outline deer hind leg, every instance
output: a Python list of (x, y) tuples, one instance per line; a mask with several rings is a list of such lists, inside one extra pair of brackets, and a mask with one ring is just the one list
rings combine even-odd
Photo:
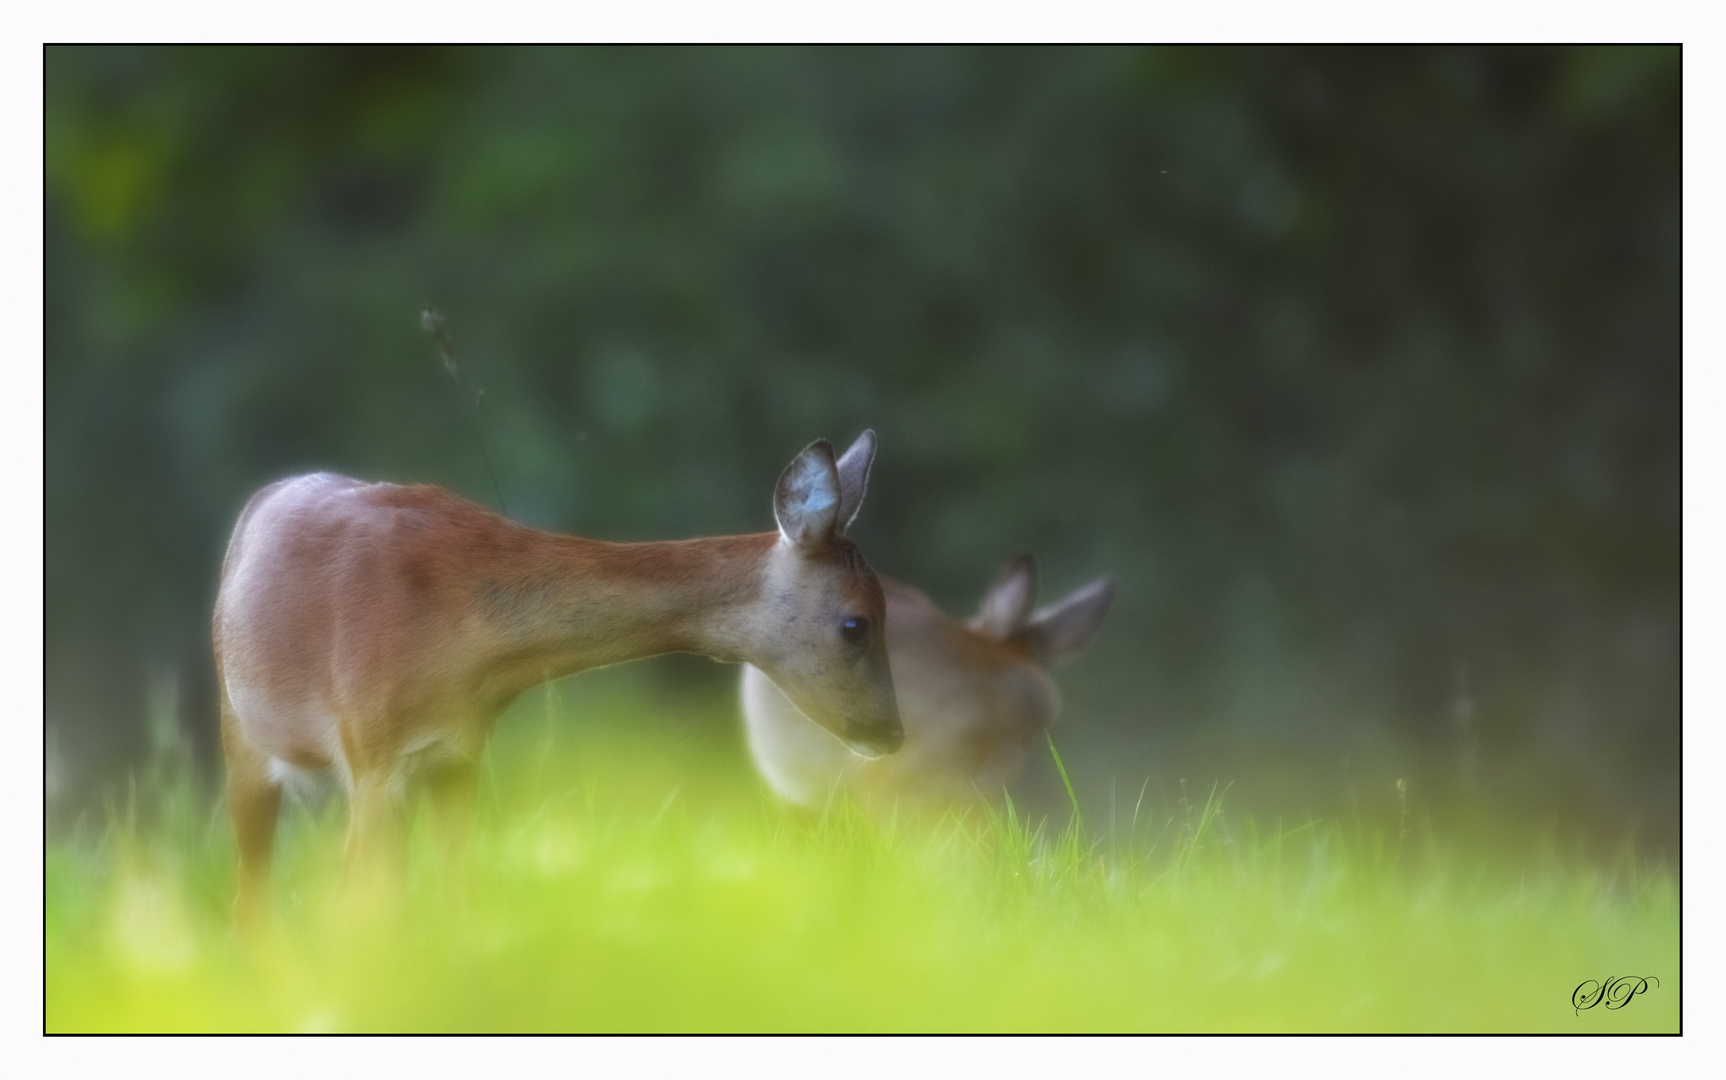
[(236, 897), (234, 907), (235, 920), (245, 929), (256, 927), (269, 909), (268, 894), (269, 875), (282, 792), (280, 781), (271, 775), (268, 757), (249, 744), (239, 728), (238, 717), (224, 687), (221, 702), (221, 734), (226, 772), (227, 800), (235, 834), (238, 861)]

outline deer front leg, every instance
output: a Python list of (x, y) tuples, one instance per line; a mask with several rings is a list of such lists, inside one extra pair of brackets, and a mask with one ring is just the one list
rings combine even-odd
[(465, 759), (441, 764), (426, 775), (425, 788), (428, 821), (437, 847), (439, 866), (438, 881), (450, 890), (457, 901), (466, 901), (465, 883), (477, 802), (479, 770), (476, 762)]
[(425, 788), (431, 825), (446, 869), (456, 870), (466, 858), (477, 800), (479, 770), (476, 762), (469, 759), (444, 763), (426, 775)]
[(400, 896), (405, 879), (405, 831), (400, 801), (392, 790), (389, 775), (380, 772), (355, 775), (350, 798), (350, 820), (345, 855), (346, 886), (350, 905), (357, 910), (370, 911), (389, 906)]

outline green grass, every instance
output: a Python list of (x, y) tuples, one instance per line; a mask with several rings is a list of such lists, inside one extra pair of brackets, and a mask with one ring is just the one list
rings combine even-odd
[[(775, 806), (749, 772), (734, 739), (669, 730), (649, 709), (612, 702), (613, 724), (511, 719), (493, 743), (467, 872), (443, 873), (424, 825), (416, 830), (403, 908), (381, 925), (345, 918), (339, 879), (342, 802), (285, 811), (277, 869), (278, 925), (244, 945), (227, 923), (233, 851), (219, 807), (185, 778), (162, 768), (105, 821), (49, 841), (46, 862), (46, 1026), (49, 1031), (365, 1030), (608, 1031), (1268, 1031), (1669, 1032), (1678, 1030), (1678, 894), (1672, 875), (1625, 855), (1610, 863), (1496, 851), (1446, 838), (1438, 826), (1310, 820), (1292, 824), (1232, 821), (1222, 784), (1203, 801), (1153, 812), (1143, 801), (1115, 807), (1116, 831), (1093, 836), (1074, 815), (1032, 821), (1009, 803), (986, 820), (872, 824), (845, 805), (808, 817)], [(1573, 1011), (1570, 992), (1585, 979), (1653, 974), (1660, 984), (1618, 1010)]]

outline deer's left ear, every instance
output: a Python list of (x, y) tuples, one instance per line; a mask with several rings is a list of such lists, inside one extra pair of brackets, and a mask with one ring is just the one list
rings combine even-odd
[(1037, 589), (1037, 570), (1034, 558), (1028, 554), (1021, 554), (1012, 559), (1002, 570), (984, 595), (978, 613), (970, 622), (971, 627), (986, 636), (1004, 641), (1023, 627), (1033, 605)]
[(825, 542), (834, 538), (839, 520), (840, 486), (831, 445), (825, 440), (817, 440), (802, 451), (783, 471), (776, 486), (774, 501), (775, 516), (782, 536), (793, 544), (805, 545)]
[(836, 528), (843, 534), (855, 518), (862, 504), (877, 444), (876, 434), (870, 429), (863, 432), (836, 462), (839, 491), (839, 505)]
[(1036, 612), (1017, 636), (1029, 645), (1034, 655), (1046, 666), (1073, 658), (1087, 646), (1098, 629), (1114, 598), (1115, 586), (1111, 579), (1102, 578), (1076, 590), (1063, 599)]

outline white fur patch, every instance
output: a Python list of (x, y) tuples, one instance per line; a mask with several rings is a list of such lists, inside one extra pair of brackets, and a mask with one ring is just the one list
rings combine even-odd
[(334, 767), (311, 768), (298, 766), (271, 756), (267, 769), (271, 781), (305, 795), (320, 795), (335, 785), (337, 771)]
[(352, 791), (344, 761), (328, 767), (312, 768), (295, 765), (271, 756), (266, 770), (271, 780), (285, 791), (293, 802), (308, 810), (320, 807), (339, 790), (346, 794)]
[[(229, 700), (233, 706), (243, 737), (255, 748), (270, 757), (269, 776), (277, 784), (287, 784), (298, 789), (323, 787), (333, 778), (345, 787), (351, 786), (351, 774), (343, 753), (334, 715), (313, 702), (286, 703), (241, 681), (230, 678), (225, 682)], [(331, 764), (319, 768), (291, 764), (283, 755), (292, 752), (277, 732), (297, 732), (300, 736), (292, 741), (303, 751), (306, 742), (312, 743)]]

